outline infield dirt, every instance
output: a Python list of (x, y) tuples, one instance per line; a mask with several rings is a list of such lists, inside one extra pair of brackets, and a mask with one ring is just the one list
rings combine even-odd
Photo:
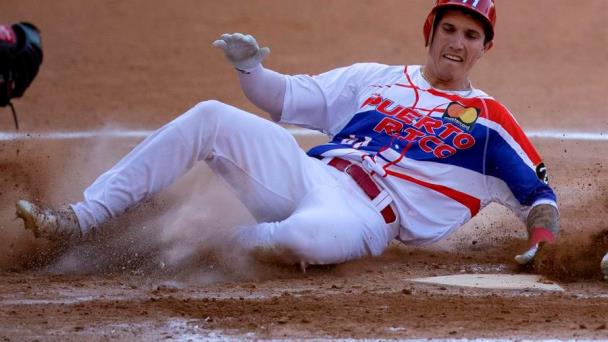
[[(28, 20), (41, 27), (46, 56), (39, 75), (23, 99), (16, 101), (23, 132), (31, 133), (31, 138), (0, 142), (0, 338), (7, 340), (295, 339), (350, 338), (391, 339), (427, 338), (608, 339), (608, 283), (600, 281), (599, 261), (608, 248), (608, 140), (533, 139), (549, 170), (550, 181), (560, 199), (562, 232), (557, 244), (543, 250), (532, 269), (517, 268), (512, 257), (525, 247), (525, 228), (514, 215), (493, 205), (444, 242), (422, 248), (395, 244), (382, 256), (336, 266), (312, 267), (304, 274), (296, 267), (257, 263), (223, 248), (233, 226), (253, 220), (228, 189), (203, 165), (197, 166), (174, 186), (110, 224), (93, 240), (74, 246), (52, 246), (31, 236), (14, 216), (14, 204), (20, 197), (55, 206), (80, 199), (83, 188), (134, 146), (139, 140), (107, 138), (38, 141), (36, 133), (81, 130), (155, 129), (203, 99), (217, 99), (266, 117), (243, 96), (232, 68), (210, 43), (224, 32), (246, 32), (255, 35), (260, 43), (273, 49), (264, 65), (287, 74), (312, 74), (358, 62), (371, 61), (393, 64), (421, 64), (424, 60), (422, 25), (432, 1), (367, 0), (252, 1), (68, 0), (49, 1), (3, 0), (0, 4), (0, 23)], [(525, 130), (580, 131), (608, 135), (608, 71), (607, 67), (608, 1), (499, 0), (495, 47), (480, 62), (473, 75), (474, 84), (508, 105)], [(413, 278), (465, 273), (542, 274), (544, 281), (561, 285), (564, 292), (476, 289), (414, 283)], [(12, 120), (9, 109), (0, 110), (0, 132), (12, 131)], [(319, 136), (298, 139), (305, 149), (324, 140)]]

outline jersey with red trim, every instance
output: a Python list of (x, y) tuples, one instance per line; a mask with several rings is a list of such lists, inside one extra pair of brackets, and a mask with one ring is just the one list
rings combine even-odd
[(555, 194), (548, 184), (545, 167), (541, 158), (511, 113), (500, 103), (479, 89), (449, 92), (434, 89), (423, 77), (420, 66), (390, 66), (372, 63), (361, 63), (314, 76), (301, 75), (288, 77), (281, 122), (293, 124), (321, 131), (330, 136), (330, 141), (307, 151), (310, 156), (321, 158), (337, 156), (357, 161), (368, 155), (374, 162), (372, 177), (390, 193), (401, 219), (400, 240), (412, 243), (421, 243), (439, 240), (469, 220), (489, 203), (496, 202), (509, 207), (523, 220), (533, 205), (548, 204), (557, 207)]

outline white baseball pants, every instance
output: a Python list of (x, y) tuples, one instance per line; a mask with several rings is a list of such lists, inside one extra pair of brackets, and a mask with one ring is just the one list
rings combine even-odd
[(279, 251), (284, 254), (286, 262), (303, 262), (309, 264), (332, 264), (381, 253), (398, 233), (398, 223), (386, 224), (376, 208), (351, 177), (319, 160), (307, 156), (287, 130), (270, 121), (217, 101), (206, 101), (198, 104), (148, 137), (84, 191), (84, 201), (72, 205), (84, 232), (120, 214), (137, 203), (169, 186), (201, 159), (206, 161), (212, 170), (223, 177), (259, 223), (255, 225), (240, 227), (238, 240), (243, 248)]

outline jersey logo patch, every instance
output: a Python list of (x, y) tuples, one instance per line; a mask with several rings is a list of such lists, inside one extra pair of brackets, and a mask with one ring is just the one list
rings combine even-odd
[(451, 102), (447, 107), (443, 115), (443, 119), (451, 122), (457, 125), (466, 130), (470, 131), (477, 120), (480, 112), (478, 108), (472, 107), (465, 107), (457, 102)]
[(548, 174), (547, 169), (544, 163), (542, 162), (536, 166), (536, 174), (538, 178), (546, 184), (550, 183), (549, 182)]
[[(462, 124), (455, 124), (451, 122), (461, 123), (458, 115), (450, 120), (441, 119), (421, 114), (412, 108), (399, 105), (395, 105), (395, 101), (385, 98), (378, 94), (373, 94), (362, 104), (361, 108), (372, 107), (379, 116), (373, 115), (364, 120), (357, 120), (356, 125), (351, 126), (363, 130), (367, 130), (369, 126), (377, 122), (373, 128), (373, 132), (382, 135), (386, 135), (392, 139), (396, 139), (401, 142), (414, 143), (418, 144), (418, 149), (424, 153), (431, 154), (436, 158), (441, 159), (447, 158), (462, 150), (468, 149), (476, 145), (475, 137), (467, 131), (469, 127)], [(343, 141), (355, 144), (361, 142), (355, 138), (369, 133), (369, 130), (362, 134), (356, 134), (352, 137), (342, 136), (344, 130), (333, 139), (347, 139)], [(467, 120), (466, 113), (460, 113)], [(359, 145), (367, 147), (368, 143), (364, 141), (365, 145)], [(357, 133), (352, 130), (347, 133)], [(438, 113), (444, 109), (437, 109)], [(476, 117), (478, 112), (474, 111)]]

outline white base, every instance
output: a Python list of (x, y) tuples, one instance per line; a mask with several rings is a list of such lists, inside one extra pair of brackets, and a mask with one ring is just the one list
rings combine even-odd
[(564, 291), (559, 285), (541, 280), (541, 276), (535, 275), (520, 275), (498, 274), (456, 274), (458, 275), (443, 276), (422, 278), (410, 279), (411, 281), (425, 283), (453, 286), (493, 289), (503, 289), (524, 290), (526, 289), (548, 291)]

